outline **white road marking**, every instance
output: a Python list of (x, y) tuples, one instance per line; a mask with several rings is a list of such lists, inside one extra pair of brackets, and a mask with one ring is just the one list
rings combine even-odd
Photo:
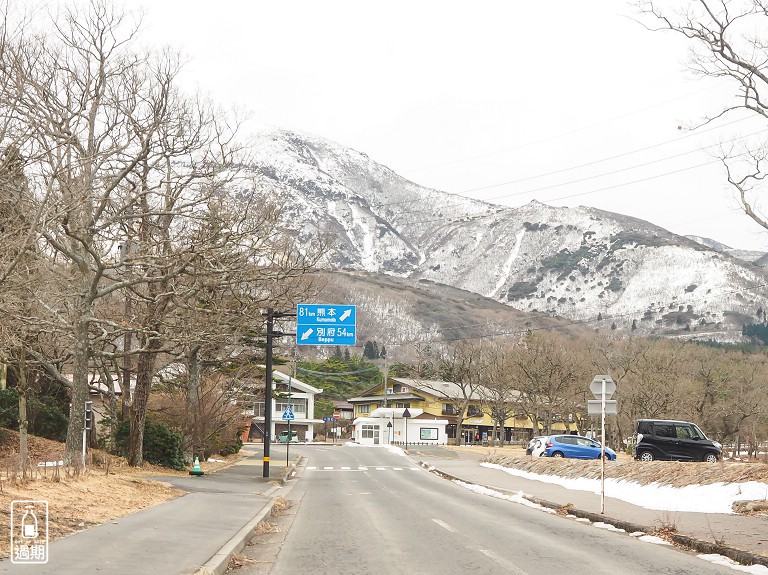
[(448, 531), (452, 533), (456, 533), (458, 531), (446, 523), (440, 520), (436, 519), (431, 519), (437, 524), (442, 527)]
[[(356, 471), (354, 472), (362, 471), (367, 472), (372, 468), (360, 466), (356, 468), (345, 466), (338, 468), (331, 466), (320, 467), (314, 466), (308, 466), (305, 470), (311, 471), (316, 470), (339, 471)], [(386, 470), (403, 471), (412, 470), (417, 471), (421, 469), (417, 467), (408, 468), (396, 467), (376, 467), (372, 469), (379, 471), (388, 471)]]
[(529, 575), (528, 573), (522, 570), (518, 567), (512, 563), (502, 558), (497, 554), (491, 550), (483, 549), (479, 549), (479, 551), (491, 559), (499, 564), (503, 567), (510, 573), (514, 575)]

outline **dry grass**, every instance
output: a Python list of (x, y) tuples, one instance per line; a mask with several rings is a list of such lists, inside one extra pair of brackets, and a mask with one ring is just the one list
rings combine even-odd
[(292, 507), (292, 501), (288, 500), (281, 497), (277, 497), (271, 511), (271, 516), (277, 517)]
[(254, 534), (257, 536), (276, 533), (280, 532), (280, 528), (276, 525), (267, 521), (261, 521), (254, 530)]
[(229, 567), (234, 569), (249, 565), (256, 563), (256, 560), (248, 557), (248, 556), (238, 553), (234, 553), (230, 558), (229, 563)]

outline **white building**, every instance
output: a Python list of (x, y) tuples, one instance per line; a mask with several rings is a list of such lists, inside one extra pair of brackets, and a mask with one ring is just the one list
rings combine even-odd
[[(273, 370), (273, 386), (270, 435), (273, 441), (277, 441), (281, 432), (288, 430), (288, 421), (282, 418), (289, 406), (295, 418), (290, 421), (291, 433), (296, 432), (299, 442), (313, 442), (315, 424), (323, 424), (322, 420), (314, 418), (315, 396), (323, 391), (286, 374)], [(263, 430), (265, 422), (265, 407), (264, 402), (257, 402), (252, 410), (248, 410), (247, 414), (252, 416), (251, 438), (259, 440), (263, 438)]]
[[(355, 442), (364, 445), (384, 445), (389, 444), (406, 446), (411, 445), (447, 445), (446, 426), (449, 420), (443, 419), (438, 419), (433, 415), (425, 414), (422, 409), (414, 408), (410, 409), (402, 408), (376, 408), (368, 416), (356, 418), (353, 423), (354, 427), (353, 437)], [(409, 417), (402, 416), (408, 410)]]

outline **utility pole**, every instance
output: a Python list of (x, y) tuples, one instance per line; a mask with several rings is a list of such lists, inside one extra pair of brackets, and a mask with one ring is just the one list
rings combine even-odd
[(268, 308), (267, 312), (266, 329), (266, 360), (265, 389), (265, 403), (264, 430), (263, 437), (264, 441), (263, 454), (263, 478), (269, 478), (269, 468), (272, 418), (272, 402), (273, 338), (274, 312), (272, 308)]
[(270, 449), (271, 445), (272, 407), (273, 363), (273, 339), (288, 335), (296, 335), (278, 331), (274, 331), (274, 319), (284, 317), (295, 317), (296, 313), (282, 312), (276, 312), (270, 306), (266, 313), (266, 358), (265, 363), (266, 367), (265, 382), (265, 411), (263, 462), (263, 477), (268, 479), (269, 475)]

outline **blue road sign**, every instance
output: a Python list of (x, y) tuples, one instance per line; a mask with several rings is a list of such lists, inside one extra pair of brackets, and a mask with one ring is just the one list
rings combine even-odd
[(289, 405), (285, 410), (282, 415), (282, 420), (288, 420), (286, 421), (294, 420), (295, 418), (294, 414), (291, 407)]
[(356, 306), (352, 305), (317, 304), (298, 304), (297, 313), (296, 342), (300, 345), (356, 345)]

